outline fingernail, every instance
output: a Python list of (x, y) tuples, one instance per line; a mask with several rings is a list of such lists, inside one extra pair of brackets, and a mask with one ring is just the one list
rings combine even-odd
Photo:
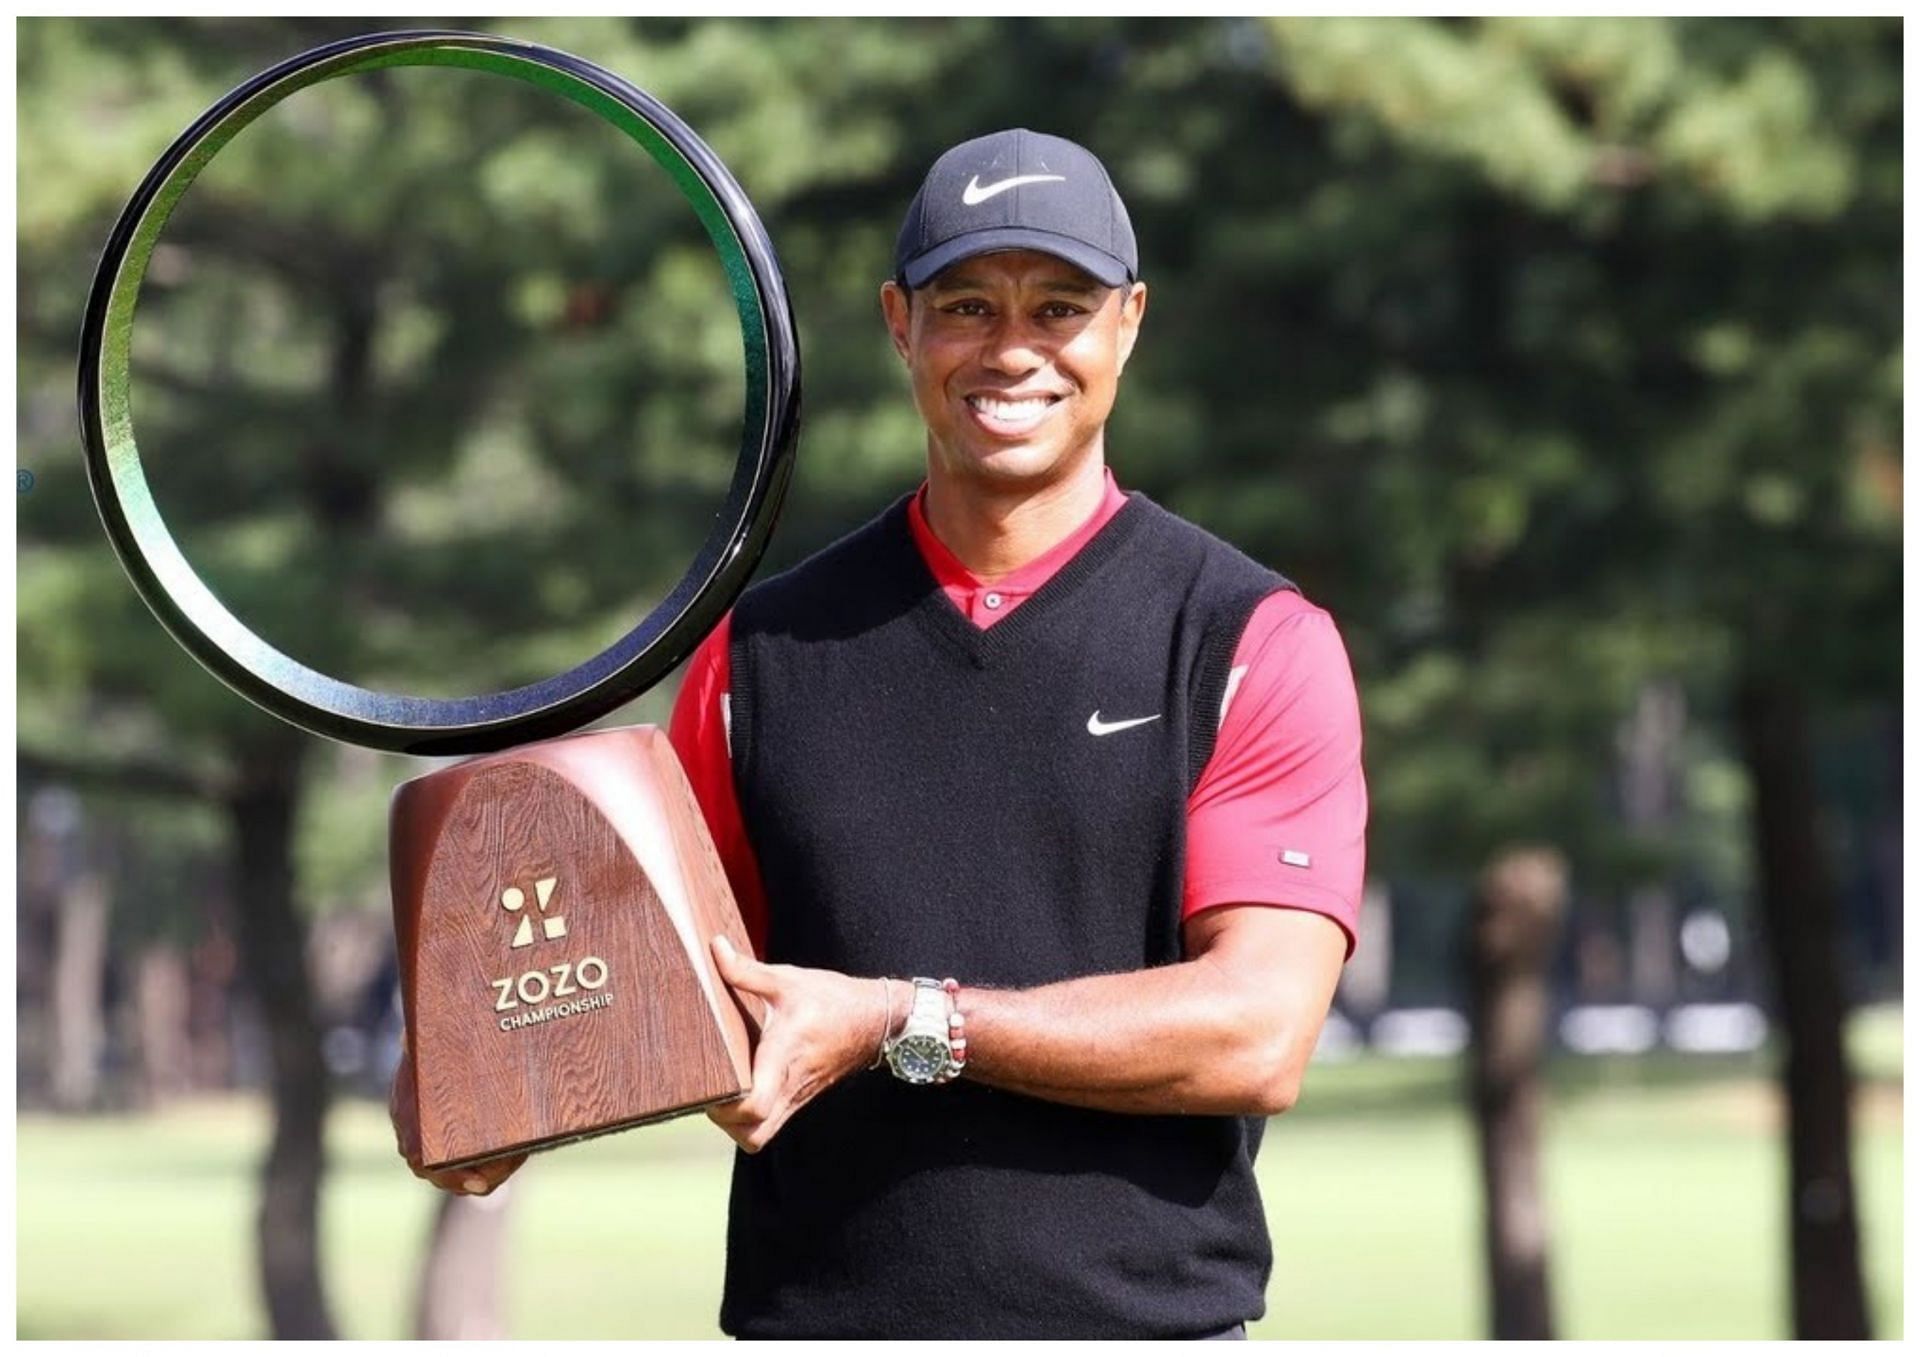
[(463, 1187), (467, 1192), (478, 1194), (486, 1192), (487, 1186), (485, 1179), (476, 1175), (470, 1175), (464, 1180)]

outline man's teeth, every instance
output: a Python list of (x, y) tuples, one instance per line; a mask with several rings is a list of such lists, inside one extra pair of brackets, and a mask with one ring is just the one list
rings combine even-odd
[(970, 404), (977, 410), (993, 419), (1011, 422), (1019, 422), (1039, 418), (1054, 402), (1049, 398), (1044, 397), (1015, 401), (1002, 401), (984, 397), (975, 396), (968, 398)]

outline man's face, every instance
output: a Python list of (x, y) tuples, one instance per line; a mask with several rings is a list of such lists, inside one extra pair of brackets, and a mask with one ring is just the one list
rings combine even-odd
[(1144, 283), (1111, 289), (1071, 264), (1048, 254), (1017, 250), (958, 261), (908, 297), (893, 281), (882, 286), (882, 303), (893, 344), (909, 367), (916, 403), (929, 432), (930, 457), (955, 478), (1009, 487), (1053, 480), (1101, 446), (1102, 431), (1114, 403), (1119, 377), (1135, 343), (1147, 296)]

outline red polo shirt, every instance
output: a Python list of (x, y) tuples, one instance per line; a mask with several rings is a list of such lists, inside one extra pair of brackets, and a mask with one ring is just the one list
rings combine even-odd
[[(1280, 591), (1258, 604), (1234, 654), (1214, 751), (1188, 801), (1183, 918), (1217, 905), (1250, 903), (1304, 909), (1325, 915), (1342, 927), (1352, 956), (1364, 870), (1364, 833), (1367, 810), (1357, 695), (1344, 647), (1330, 616), (1294, 591)], [(728, 745), (730, 613), (691, 657), (668, 730), (707, 822), (757, 952), (764, 954), (767, 901), (735, 792)], [(925, 483), (908, 508), (911, 531), (931, 573), (958, 611), (982, 629), (1006, 617), (1080, 550), (1127, 500), (1108, 469), (1104, 499), (1088, 521), (1054, 548), (990, 584), (976, 578), (933, 533), (924, 516)]]

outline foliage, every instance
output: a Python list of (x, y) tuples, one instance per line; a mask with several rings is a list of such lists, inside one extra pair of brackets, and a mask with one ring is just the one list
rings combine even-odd
[[(1274, 282), (1291, 288), (1303, 326), (1272, 327), (1274, 348), (1311, 348), (1328, 381), (1307, 383), (1304, 440), (1331, 481), (1309, 498), (1352, 507), (1320, 520), (1341, 581), (1374, 565), (1358, 592), (1373, 687), (1369, 709), (1385, 848), (1405, 826), (1416, 858), (1453, 848), (1465, 862), (1522, 833), (1573, 844), (1588, 872), (1636, 868), (1599, 791), (1613, 727), (1637, 684), (1667, 673), (1689, 681), (1697, 709), (1718, 721), (1731, 668), (1754, 645), (1777, 650), (1818, 690), (1839, 701), (1890, 700), (1897, 671), (1899, 320), (1897, 293), (1900, 145), (1897, 28), (1874, 23), (1493, 19), (1482, 21), (1271, 21), (1274, 61), (1320, 124), (1326, 163), (1315, 165), (1299, 218), (1323, 223), (1318, 245)], [(1305, 507), (1272, 533), (1312, 529)]]
[[(1605, 794), (1611, 729), (1642, 681), (1677, 673), (1711, 718), (1739, 637), (1757, 628), (1844, 697), (1891, 694), (1900, 467), (1898, 27), (1868, 21), (1497, 20), (519, 21), (500, 26), (618, 69), (684, 115), (732, 166), (770, 226), (801, 318), (808, 402), (801, 471), (768, 568), (805, 554), (911, 482), (919, 433), (875, 311), (898, 213), (926, 161), (953, 140), (992, 125), (1041, 124), (1102, 149), (1133, 206), (1154, 303), (1111, 440), (1118, 473), (1293, 574), (1343, 622), (1363, 685), (1377, 802), (1375, 860), (1386, 872), (1464, 870), (1494, 843), (1529, 834), (1572, 844), (1586, 872), (1638, 874), (1657, 861), (1621, 839)], [(683, 565), (730, 466), (739, 395), (735, 327), (698, 228), (636, 149), (580, 110), (495, 77), (409, 69), (307, 90), (241, 136), (188, 197), (148, 287), (136, 373), (142, 439), (185, 547), (242, 615), (294, 654), (359, 681), (443, 694), (505, 687), (586, 657), (640, 615)], [(44, 22), (22, 28), (22, 174), (36, 186), (21, 221), (23, 457), (42, 477), (23, 519), (22, 688), (27, 731), (188, 751), (253, 714), (203, 677), (141, 613), (104, 552), (80, 483), (63, 389), (89, 253), (144, 164), (212, 93), (291, 50), (363, 25), (315, 21)], [(336, 364), (362, 330), (368, 358), (344, 400)]]

